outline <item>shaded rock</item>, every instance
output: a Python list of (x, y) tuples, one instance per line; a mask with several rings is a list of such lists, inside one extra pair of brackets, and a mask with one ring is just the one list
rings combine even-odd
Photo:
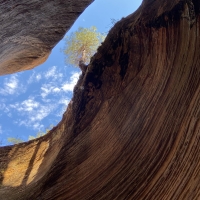
[(0, 75), (12, 73), (34, 68), (36, 66), (44, 62), (48, 57), (52, 49), (63, 37), (66, 32), (72, 25), (77, 18), (92, 1), (93, 0), (84, 0), (72, 1), (68, 0), (64, 1), (60, 0), (52, 1), (54, 0), (46, 0), (42, 1), (36, 0), (26, 1), (28, 0), (12, 1), (6, 1), (0, 0), (0, 64)]
[(123, 19), (115, 25), (109, 33), (105, 41), (91, 60), (85, 75), (81, 76), (74, 90), (74, 95), (61, 122), (45, 136), (36, 140), (13, 146), (0, 148), (0, 184), (0, 196), (4, 199), (66, 199), (70, 200), (95, 199), (143, 199), (147, 200), (174, 199), (200, 199), (200, 176), (199, 172), (200, 164), (200, 79), (200, 37), (199, 33), (200, 21), (200, 5), (198, 1), (144, 0), (139, 9), (134, 13)]

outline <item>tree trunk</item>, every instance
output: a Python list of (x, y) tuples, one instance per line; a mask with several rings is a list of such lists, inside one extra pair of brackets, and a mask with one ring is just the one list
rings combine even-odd
[(86, 58), (86, 53), (85, 48), (82, 52), (82, 55), (79, 62), (79, 66), (83, 73), (85, 73), (87, 69), (87, 65), (85, 64)]
[(74, 95), (61, 122), (46, 135), (36, 140), (10, 147), (4, 147), (0, 149), (1, 161), (1, 173), (0, 196), (4, 199), (84, 200), (89, 199), (93, 200), (134, 199), (148, 200), (174, 199), (187, 200), (200, 199), (200, 50), (200, 5), (199, 0), (144, 0), (139, 9), (134, 13), (116, 24), (109, 33), (105, 41), (93, 58), (88, 66), (85, 76), (81, 76), (74, 90)]

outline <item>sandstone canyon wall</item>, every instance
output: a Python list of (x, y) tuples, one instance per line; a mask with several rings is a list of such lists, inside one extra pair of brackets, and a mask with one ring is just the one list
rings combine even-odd
[(0, 75), (13, 73), (34, 68), (36, 66), (44, 62), (48, 57), (52, 49), (62, 38), (66, 32), (72, 25), (77, 18), (83, 11), (93, 0), (78, 0), (74, 1), (70, 0), (31, 0), (12, 0), (10, 1), (0, 0), (0, 19), (1, 23), (0, 28)]
[[(93, 200), (134, 199), (153, 200), (184, 199), (191, 200), (200, 198), (200, 46), (200, 0), (144, 0), (139, 10), (118, 22), (110, 31), (105, 41), (91, 60), (88, 66), (86, 74), (81, 76), (74, 90), (73, 98), (68, 107), (61, 122), (49, 133), (43, 137), (26, 143), (0, 148), (0, 196), (4, 199), (84, 200)], [(14, 51), (15, 45), (9, 48)]]

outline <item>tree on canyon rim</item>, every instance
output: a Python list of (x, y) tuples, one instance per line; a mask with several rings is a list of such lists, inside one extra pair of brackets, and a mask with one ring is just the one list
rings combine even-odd
[[(51, 124), (46, 130), (45, 132), (40, 132), (36, 133), (36, 135), (35, 136), (29, 135), (28, 141), (35, 139), (36, 139), (43, 136), (49, 132), (54, 126)], [(14, 138), (16, 137), (9, 137), (8, 136), (7, 141), (13, 145), (14, 144), (18, 144), (24, 142), (26, 142), (18, 137)], [(0, 145), (1, 147), (1, 142)]]
[(85, 72), (86, 70), (87, 64), (89, 63), (91, 56), (93, 56), (96, 51), (98, 46), (104, 41), (105, 37), (105, 35), (101, 33), (97, 32), (97, 27), (93, 26), (89, 28), (85, 28), (81, 27), (76, 32), (72, 32), (71, 35), (66, 37), (65, 39), (65, 43), (66, 45), (64, 49), (64, 52), (66, 56), (66, 63), (75, 66), (79, 66), (82, 71)]

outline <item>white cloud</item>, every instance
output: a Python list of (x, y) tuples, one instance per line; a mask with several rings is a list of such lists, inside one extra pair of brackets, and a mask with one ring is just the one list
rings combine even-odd
[(44, 75), (46, 79), (49, 79), (50, 78), (55, 81), (55, 80), (63, 77), (63, 74), (59, 72), (58, 71), (56, 66), (51, 67), (46, 73), (45, 71), (45, 75)]
[(41, 95), (43, 99), (47, 97), (48, 95), (53, 93), (57, 93), (61, 91), (62, 90), (53, 84), (57, 84), (56, 83), (52, 83), (50, 84), (43, 84), (41, 88)]
[(42, 74), (38, 73), (37, 74), (33, 71), (32, 75), (30, 76), (27, 82), (29, 84), (33, 83), (34, 82), (39, 82), (42, 78)]
[(40, 130), (44, 129), (44, 125), (43, 125), (38, 122), (34, 123), (36, 124), (32, 124), (34, 125), (32, 126), (34, 130)]
[[(65, 82), (60, 85), (59, 84), (57, 81), (53, 81), (47, 84), (46, 83), (41, 86), (41, 95), (43, 99), (44, 100), (48, 95), (52, 95), (56, 94), (57, 95), (58, 93), (65, 92), (72, 92), (74, 87), (76, 84), (78, 80), (80, 74), (79, 72), (75, 72), (71, 74), (70, 81)], [(52, 75), (54, 73), (48, 73)]]
[(37, 82), (38, 81), (42, 78), (41, 74), (37, 74), (36, 77)]
[(35, 74), (34, 70), (31, 76), (30, 76), (27, 82), (29, 84), (31, 84), (34, 80)]
[(42, 105), (42, 104), (38, 102), (33, 99), (28, 99), (20, 103), (11, 104), (10, 107), (15, 109), (22, 115), (27, 117), (29, 121), (33, 122), (37, 121), (41, 121), (43, 119), (47, 116), (48, 116), (50, 112), (54, 109), (55, 106), (49, 104), (45, 105)]
[(62, 107), (60, 107), (60, 109), (56, 112), (56, 116), (61, 117), (66, 110), (68, 105), (70, 101), (71, 100), (64, 97), (58, 101), (59, 102), (57, 103), (62, 105)]
[(74, 87), (76, 84), (79, 78), (80, 74), (81, 73), (76, 72), (72, 73), (72, 76), (70, 77), (70, 81), (63, 84), (61, 87), (63, 90), (63, 91), (68, 92), (72, 92), (74, 88)]
[(61, 98), (63, 99), (60, 99), (58, 103), (61, 104), (63, 104), (67, 106), (69, 104), (70, 100), (65, 98)]
[(27, 99), (29, 100), (26, 100), (20, 103), (11, 104), (10, 107), (15, 109), (20, 112), (31, 112), (35, 109), (39, 107), (39, 102), (37, 102), (32, 99)]
[(42, 121), (45, 118), (50, 114), (51, 114), (53, 110), (55, 110), (58, 105), (54, 105), (52, 102), (44, 104), (42, 104), (32, 98), (31, 98), (19, 103), (12, 104), (9, 106), (17, 111), (18, 111), (19, 116), (17, 120), (14, 122), (20, 126), (22, 125), (24, 126), (33, 128), (35, 130), (39, 130), (43, 128)]
[(51, 77), (54, 77), (56, 73), (56, 66), (51, 67), (46, 73), (45, 76), (46, 80), (47, 79)]
[(1, 110), (5, 113), (10, 117), (12, 116), (11, 112), (11, 108), (10, 110), (9, 105), (7, 105), (4, 103), (0, 103), (0, 110)]
[(37, 108), (39, 105), (40, 104), (32, 99), (29, 99), (24, 101), (23, 100), (22, 105), (25, 109), (25, 110), (30, 111), (34, 110), (33, 109), (33, 108)]
[(16, 77), (11, 77), (11, 79), (6, 83), (5, 84), (6, 87), (10, 89), (11, 92), (9, 93), (13, 93), (17, 87), (18, 85), (18, 81)]
[(17, 119), (19, 120), (15, 120), (15, 124), (18, 124), (19, 126), (23, 126), (32, 128), (33, 130), (40, 131), (43, 129), (44, 129), (44, 125), (42, 123), (38, 122), (36, 122), (34, 123), (28, 120), (21, 120)]
[(42, 98), (44, 98), (49, 94), (51, 93), (51, 86), (48, 84), (43, 84), (41, 88), (41, 92), (42, 90), (41, 94)]
[(37, 121), (41, 121), (42, 120), (50, 114), (53, 109), (54, 111), (54, 106), (50, 105), (45, 105), (47, 106), (43, 105), (40, 105), (39, 109), (38, 109), (33, 112), (35, 114), (31, 116), (29, 114), (29, 119), (33, 122)]
[(2, 130), (2, 126), (0, 124), (0, 134), (4, 133), (3, 132)]
[[(9, 101), (7, 97), (4, 97), (7, 99), (0, 98), (0, 111), (5, 114), (6, 113), (9, 117), (15, 116), (15, 121), (13, 122), (19, 125), (31, 128), (35, 130), (42, 130), (44, 127), (43, 123), (45, 123), (47, 117), (61, 117), (63, 113), (66, 109), (70, 101), (71, 93), (79, 78), (81, 72), (73, 72), (68, 80), (65, 79), (65, 82), (63, 82), (63, 74), (59, 71), (57, 67), (53, 66), (48, 71), (41, 73), (37, 73), (33, 72), (29, 78), (26, 83), (30, 84), (35, 82), (39, 82), (41, 88), (37, 91), (33, 86), (33, 93), (27, 99), (23, 100), (18, 100), (17, 102), (13, 102), (13, 100)], [(0, 94), (8, 89), (9, 92), (5, 94), (18, 94), (17, 91), (24, 87), (20, 83), (20, 77), (16, 75), (12, 75), (10, 78), (6, 78), (2, 90), (0, 87)]]
[(53, 88), (52, 91), (56, 93), (61, 91), (61, 89), (57, 87)]
[(22, 92), (24, 92), (24, 88), (23, 86), (19, 84), (19, 81), (17, 77), (19, 75), (15, 74), (13, 76), (12, 74), (9, 78), (5, 78), (4, 83), (2, 88), (0, 88), (0, 94), (5, 95), (9, 95), (18, 94)]

